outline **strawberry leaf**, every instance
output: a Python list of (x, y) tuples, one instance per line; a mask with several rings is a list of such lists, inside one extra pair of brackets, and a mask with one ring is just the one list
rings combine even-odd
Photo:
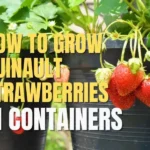
[(102, 14), (112, 14), (117, 15), (115, 14), (119, 15), (125, 13), (127, 13), (128, 12), (126, 3), (122, 0), (111, 0), (111, 6), (110, 4), (110, 0), (101, 0), (99, 7), (95, 10), (95, 12), (97, 15)]
[[(47, 29), (47, 25), (43, 23), (37, 22), (39, 23), (35, 22), (32, 22), (28, 23), (24, 23), (19, 26), (16, 31), (18, 33), (20, 33), (24, 35), (25, 36), (29, 35), (27, 34), (38, 33), (41, 29), (45, 29), (46, 30)], [(30, 28), (29, 26), (30, 24)]]
[(29, 9), (26, 7), (25, 7), (21, 9), (9, 20), (12, 22), (24, 22), (30, 14), (29, 13)]
[(70, 7), (74, 7), (79, 5), (85, 1), (86, 0), (68, 0), (69, 5)]
[(37, 0), (24, 0), (22, 4), (21, 5), (21, 9), (22, 7), (26, 7), (30, 8), (34, 6), (36, 4)]
[(38, 32), (33, 29), (29, 28), (27, 28), (28, 23), (27, 25), (27, 23), (25, 23), (21, 24), (17, 29), (16, 32), (24, 35), (24, 36), (28, 36), (26, 35), (34, 33)]
[(4, 23), (3, 20), (0, 19), (0, 33), (6, 33), (7, 31), (7, 24)]
[(55, 5), (49, 2), (50, 3), (45, 3), (40, 5), (33, 8), (33, 12), (39, 16), (40, 16), (46, 19), (47, 20), (52, 19), (56, 17), (56, 12), (57, 14), (58, 9)]
[(6, 9), (6, 14), (10, 17), (12, 17), (20, 8), (20, 6), (22, 2), (21, 0), (12, 0), (14, 1), (6, 0), (1, 0), (0, 2), (0, 6), (4, 6), (7, 10)]
[(26, 20), (29, 22), (44, 22), (45, 20), (41, 17), (37, 15), (33, 12), (30, 12), (29, 15)]

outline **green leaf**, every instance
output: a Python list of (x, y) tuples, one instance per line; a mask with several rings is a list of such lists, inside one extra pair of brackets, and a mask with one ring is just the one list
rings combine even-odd
[[(34, 33), (38, 33), (41, 29), (45, 29), (46, 31), (47, 27), (46, 24), (42, 23), (38, 22), (40, 23), (35, 22), (31, 22), (29, 23), (25, 23), (21, 24), (17, 29), (16, 32), (19, 33), (24, 34), (22, 35), (27, 36), (29, 34)], [(30, 23), (30, 26), (33, 26), (31, 27), (29, 27), (29, 26)]]
[[(123, 34), (128, 34), (128, 33), (131, 29), (129, 25), (122, 23), (116, 23), (112, 25), (109, 29), (110, 32), (118, 31), (116, 32)], [(110, 25), (109, 24), (119, 18), (118, 17), (117, 15), (104, 15), (104, 18), (106, 25)]]
[(0, 19), (4, 21), (5, 23), (9, 23), (10, 22), (9, 17), (7, 13), (8, 12), (5, 12), (0, 15)]
[(22, 7), (26, 7), (30, 8), (34, 6), (35, 3), (36, 5), (37, 0), (24, 0), (22, 4), (21, 5), (21, 9)]
[(40, 22), (44, 23), (45, 21), (43, 18), (37, 15), (33, 12), (32, 12), (26, 7), (21, 9), (17, 12), (18, 13), (14, 15), (10, 20), (13, 22), (23, 22), (21, 21), (28, 22)]
[(14, 1), (10, 0), (1, 0), (0, 2), (0, 6), (2, 6), (6, 7), (7, 11), (6, 9), (6, 12), (9, 17), (12, 17), (20, 8), (22, 1), (20, 0), (12, 0)]
[(4, 13), (6, 10), (6, 8), (2, 6), (0, 6), (0, 14)]
[(29, 9), (26, 7), (21, 9), (12, 17), (11, 17), (10, 21), (13, 22), (22, 22), (26, 20), (27, 18), (28, 16), (29, 18)]
[(3, 20), (0, 20), (0, 33), (6, 33), (7, 31), (7, 24), (4, 23)]
[(44, 22), (45, 20), (41, 17), (37, 15), (33, 12), (30, 12), (28, 17), (25, 19), (29, 22)]
[(16, 32), (24, 35), (25, 36), (27, 36), (29, 34), (36, 33), (36, 31), (32, 29), (27, 28), (27, 23), (23, 23), (25, 24), (21, 24), (17, 29)]
[(69, 5), (70, 7), (74, 7), (79, 5), (85, 1), (86, 0), (68, 0)]
[(45, 3), (40, 5), (33, 8), (33, 12), (39, 16), (40, 16), (46, 19), (46, 20), (55, 18), (56, 16), (56, 12), (57, 14), (58, 9), (55, 5), (49, 2), (50, 3)]
[(97, 15), (102, 14), (113, 14), (117, 15), (115, 14), (119, 15), (123, 13), (127, 13), (128, 12), (127, 8), (128, 8), (126, 4), (123, 0), (111, 0), (111, 3), (110, 0), (101, 0), (99, 7), (95, 10), (95, 12)]

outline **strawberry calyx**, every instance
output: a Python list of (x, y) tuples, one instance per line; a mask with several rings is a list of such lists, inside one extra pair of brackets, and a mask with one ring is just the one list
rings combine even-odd
[(131, 58), (130, 60), (129, 58), (128, 65), (132, 73), (135, 74), (141, 69), (142, 65), (141, 60), (138, 58)]
[(140, 70), (144, 71), (144, 69), (142, 65), (141, 60), (138, 58), (131, 58), (131, 60), (130, 58), (128, 62), (126, 61), (119, 62), (121, 61), (119, 61), (117, 65), (123, 64), (124, 65), (130, 68), (131, 73), (134, 74), (138, 74), (136, 73)]
[(128, 62), (126, 61), (118, 61), (117, 66), (121, 64), (124, 64), (126, 67), (128, 64)]
[(145, 80), (146, 80), (150, 79), (150, 74), (146, 74), (148, 75), (145, 75)]

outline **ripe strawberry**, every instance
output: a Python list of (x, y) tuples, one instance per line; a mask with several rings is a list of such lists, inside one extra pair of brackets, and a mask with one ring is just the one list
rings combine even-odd
[(14, 116), (14, 125), (15, 125), (17, 120), (18, 121), (20, 122), (20, 128), (17, 130), (12, 130), (14, 133), (19, 135), (24, 133), (24, 130), (21, 126), (22, 117), (18, 117)]
[(70, 75), (70, 71), (68, 67), (65, 65), (61, 65), (60, 68), (61, 66), (60, 71), (60, 78), (57, 78), (56, 75), (56, 67), (54, 70), (54, 80), (57, 82), (68, 82), (69, 80)]
[(124, 96), (120, 96), (117, 90), (115, 79), (115, 75), (113, 74), (111, 79), (109, 83), (109, 85), (107, 91), (111, 100), (115, 107), (117, 107), (124, 110), (127, 109), (131, 108), (133, 105), (135, 101), (135, 95), (132, 93), (128, 95)]
[(145, 104), (150, 107), (150, 77), (149, 79), (145, 79), (137, 89), (135, 92), (136, 97), (140, 100)]
[(133, 74), (128, 66), (124, 64), (121, 64), (117, 66), (114, 72), (115, 74), (115, 79), (116, 85), (119, 95), (124, 96), (125, 96), (131, 93), (140, 85), (144, 78), (144, 71), (140, 70), (135, 74)]

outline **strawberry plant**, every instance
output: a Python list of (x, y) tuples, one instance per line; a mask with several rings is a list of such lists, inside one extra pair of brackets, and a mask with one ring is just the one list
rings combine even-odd
[[(105, 80), (108, 84), (108, 88), (107, 90), (111, 100), (114, 105), (122, 109), (128, 109), (132, 107), (134, 103), (136, 97), (148, 106), (150, 106), (149, 99), (150, 99), (149, 82), (150, 78), (148, 72), (147, 67), (145, 64), (146, 61), (150, 62), (150, 52), (148, 48), (149, 47), (150, 31), (150, 4), (149, 0), (124, 0), (120, 1), (116, 0), (112, 0), (112, 6), (109, 5), (109, 0), (101, 0), (100, 4), (95, 11), (98, 14), (103, 14), (107, 27), (103, 33), (103, 39), (102, 50), (100, 59), (101, 67), (106, 70), (107, 69), (111, 69), (112, 75), (108, 72), (107, 73), (101, 72), (101, 76), (98, 76), (97, 72), (99, 69), (96, 71), (95, 75), (97, 80), (100, 80), (105, 77)], [(109, 39), (114, 40), (119, 40), (124, 42), (121, 55), (116, 66), (111, 65), (108, 61), (103, 63), (103, 59), (102, 55), (106, 48), (106, 43)], [(125, 54), (129, 48), (131, 53), (131, 58), (125, 59)], [(108, 11), (103, 7), (107, 5)]]
[(61, 20), (62, 20), (59, 14), (60, 12), (59, 8), (52, 2), (54, 1), (42, 0), (36, 0), (32, 1), (26, 0), (16, 0), (12, 1), (8, 0), (1, 0), (0, 3), (0, 24), (1, 28), (0, 29), (0, 33), (18, 33), (23, 34), (23, 41), (22, 48), (24, 48), (28, 49), (30, 47), (28, 46), (29, 42), (27, 36), (32, 33), (45, 33), (48, 35), (49, 39), (53, 36), (52, 32), (60, 32), (64, 33), (68, 31), (68, 30), (62, 22)]
[[(74, 24), (84, 29), (85, 33), (97, 33), (101, 32), (102, 28), (103, 22), (99, 23), (98, 19), (99, 15), (95, 13), (94, 14), (93, 16), (89, 14), (88, 9), (88, 7), (85, 0), (58, 0), (54, 1), (56, 2), (62, 11), (63, 12), (62, 15), (64, 19), (63, 20), (65, 23), (66, 21), (68, 25), (70, 24)], [(95, 9), (99, 6), (100, 2), (99, 0), (93, 0), (94, 5), (94, 9)], [(81, 5), (83, 5), (84, 9), (86, 13), (85, 14), (81, 11), (80, 6)], [(65, 16), (64, 14), (65, 12)], [(69, 22), (68, 20), (69, 18)]]

